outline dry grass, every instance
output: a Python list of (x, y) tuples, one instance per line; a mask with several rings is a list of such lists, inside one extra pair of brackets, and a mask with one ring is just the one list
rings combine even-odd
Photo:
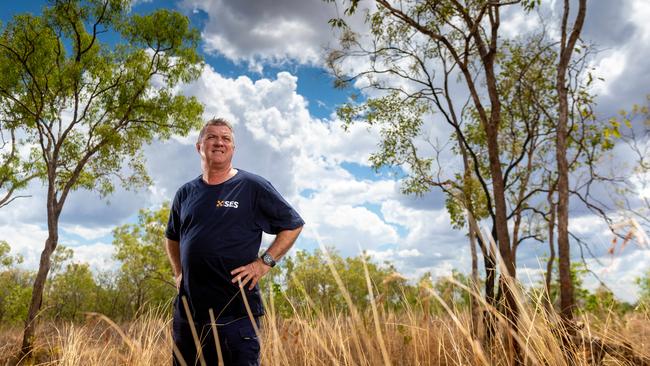
[[(562, 366), (585, 365), (629, 365), (650, 364), (650, 314), (647, 308), (621, 317), (612, 313), (600, 317), (584, 316), (580, 319), (582, 327), (571, 343), (580, 346), (568, 347), (561, 342), (567, 336), (555, 314), (547, 314), (541, 298), (528, 298), (517, 285), (511, 286), (519, 309), (518, 323), (512, 326), (497, 310), (484, 303), (481, 295), (473, 293), (483, 309), (496, 318), (496, 335), (487, 343), (483, 334), (472, 335), (470, 314), (467, 309), (461, 310), (446, 302), (434, 291), (427, 289), (421, 293), (420, 303), (414, 306), (405, 302), (405, 309), (399, 312), (387, 311), (375, 302), (375, 290), (365, 269), (371, 307), (363, 314), (353, 303), (345, 285), (331, 263), (330, 269), (348, 306), (347, 313), (326, 314), (319, 308), (296, 309), (292, 318), (284, 319), (276, 315), (274, 302), (265, 304), (267, 311), (260, 334), (262, 346), (262, 364), (268, 366), (283, 365), (443, 365), (510, 366), (511, 362), (509, 341), (514, 338), (520, 346), (521, 362), (526, 365)], [(84, 324), (50, 324), (40, 327), (33, 362), (40, 365), (170, 365), (172, 355), (171, 320), (159, 312), (151, 312), (126, 325), (119, 326), (100, 314), (90, 314)], [(20, 328), (0, 331), (0, 364), (11, 365), (17, 361), (9, 356), (18, 352)], [(438, 301), (446, 311), (443, 315), (434, 315), (424, 310), (431, 301)], [(603, 359), (593, 356), (599, 354), (603, 343), (608, 345), (610, 354)], [(307, 303), (314, 303), (305, 292)], [(456, 284), (471, 293), (470, 289)]]
[[(171, 346), (170, 322), (157, 314), (153, 313), (141, 317), (132, 323), (119, 327), (103, 316), (90, 314), (85, 323), (81, 324), (66, 323), (62, 324), (49, 323), (41, 326), (36, 338), (33, 364), (46, 365), (160, 365), (169, 363), (169, 353), (167, 349)], [(17, 360), (12, 356), (17, 355), (23, 328), (15, 327), (3, 329), (0, 335), (0, 355), (0, 365), (14, 365)]]
[[(496, 340), (487, 346), (471, 338), (469, 312), (451, 309), (443, 316), (433, 316), (416, 307), (397, 313), (384, 311), (377, 306), (365, 313), (358, 312), (353, 305), (350, 314), (326, 315), (317, 310), (285, 320), (276, 316), (273, 304), (267, 304), (268, 313), (263, 322), (262, 337), (262, 365), (507, 365), (505, 331), (502, 324)], [(159, 365), (170, 364), (171, 348), (170, 320), (152, 312), (129, 324), (118, 326), (100, 315), (90, 315), (84, 324), (48, 324), (40, 327), (34, 363), (41, 365)], [(575, 365), (588, 365), (591, 352), (588, 347), (574, 351), (564, 350), (556, 332), (549, 324), (556, 324), (554, 319), (549, 319), (541, 307), (529, 302), (522, 309), (517, 336), (520, 340), (528, 365), (568, 365), (565, 355), (569, 352)], [(598, 337), (611, 343), (629, 345), (638, 353), (650, 350), (650, 316), (646, 313), (632, 313), (620, 318), (613, 315), (603, 318), (586, 317), (581, 320), (585, 326), (581, 333), (590, 337)], [(16, 363), (8, 356), (17, 352), (20, 335), (20, 328), (2, 330), (0, 334), (0, 364), (9, 365)], [(604, 365), (627, 365), (631, 363), (609, 357), (604, 359)]]

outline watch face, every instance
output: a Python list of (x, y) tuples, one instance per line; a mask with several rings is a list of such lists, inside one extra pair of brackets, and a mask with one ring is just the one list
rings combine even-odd
[(275, 262), (271, 256), (267, 253), (265, 253), (262, 257), (263, 262), (267, 265), (271, 266), (272, 268), (275, 264)]

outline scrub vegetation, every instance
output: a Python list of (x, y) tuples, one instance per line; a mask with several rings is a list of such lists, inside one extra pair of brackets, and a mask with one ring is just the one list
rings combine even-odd
[[(443, 194), (453, 228), (467, 232), (472, 264), (470, 276), (455, 272), (450, 278), (433, 280), (428, 273), (410, 282), (389, 263), (375, 263), (365, 254), (344, 258), (332, 250), (298, 251), (270, 273), (261, 284), (268, 311), (261, 334), (264, 365), (650, 365), (650, 272), (637, 274), (641, 298), (633, 305), (619, 301), (605, 285), (589, 292), (581, 283), (588, 269), (570, 253), (590, 246), (569, 230), (569, 201), (606, 222), (613, 238), (612, 251), (633, 241), (646, 248), (650, 214), (649, 185), (650, 97), (644, 104), (630, 106), (614, 117), (597, 115), (591, 65), (597, 48), (580, 37), (587, 16), (587, 0), (563, 1), (562, 19), (546, 19), (537, 31), (508, 38), (500, 28), (503, 10), (518, 7), (523, 17), (536, 17), (541, 1), (400, 1), (374, 0), (366, 13), (358, 0), (338, 1), (340, 17), (329, 21), (341, 38), (324, 60), (338, 87), (355, 86), (351, 93), (368, 92), (339, 107), (338, 116), (346, 129), (357, 122), (377, 130), (379, 141), (369, 163), (374, 169), (393, 168), (402, 173), (403, 193), (422, 195), (434, 190)], [(131, 13), (129, 0), (51, 0), (40, 15), (19, 14), (0, 29), (0, 208), (4, 210), (32, 180), (40, 180), (46, 188), (47, 235), (37, 272), (23, 268), (7, 242), (0, 241), (0, 364), (83, 365), (167, 365), (171, 358), (171, 304), (177, 292), (162, 245), (169, 207), (141, 211), (138, 223), (114, 228), (116, 268), (101, 273), (74, 258), (74, 251), (59, 240), (59, 221), (69, 194), (82, 187), (108, 196), (118, 181), (127, 189), (150, 185), (141, 148), (148, 143), (187, 134), (199, 127), (203, 108), (196, 98), (174, 95), (177, 85), (198, 79), (204, 63), (197, 49), (200, 34), (181, 13), (164, 10), (145, 15)], [(517, 279), (517, 252), (532, 241), (547, 244), (549, 254), (538, 282), (525, 287)], [(358, 14), (365, 13), (366, 33), (358, 34), (345, 23)], [(434, 143), (427, 131), (449, 129), (448, 140)], [(626, 150), (629, 170), (612, 155)]]
[[(263, 365), (508, 365), (504, 355), (510, 333), (522, 344), (526, 364), (535, 365), (577, 365), (640, 365), (649, 362), (650, 318), (650, 272), (638, 278), (641, 296), (635, 304), (618, 301), (604, 285), (595, 291), (585, 290), (581, 280), (587, 273), (583, 266), (574, 265), (573, 272), (576, 286), (578, 329), (573, 336), (566, 333), (556, 312), (547, 310), (543, 279), (527, 288), (513, 287), (521, 313), (516, 329), (507, 325), (507, 319), (483, 300), (483, 294), (471, 294), (469, 278), (460, 273), (433, 281), (428, 273), (416, 281), (408, 281), (388, 263), (373, 263), (367, 255), (344, 258), (332, 251), (300, 251), (287, 258), (266, 277), (261, 285), (267, 310), (261, 333)], [(141, 211), (139, 223), (115, 228), (116, 259), (122, 265), (114, 272), (93, 274), (87, 264), (76, 262), (71, 249), (58, 249), (53, 258), (53, 275), (46, 290), (43, 310), (40, 314), (33, 363), (47, 365), (146, 365), (167, 364), (171, 359), (171, 306), (175, 291), (169, 280), (171, 271), (160, 242), (164, 228), (167, 206), (155, 211)], [(9, 246), (3, 243), (1, 247), (0, 301), (0, 364), (15, 364), (19, 349), (22, 323), (26, 310), (31, 273), (16, 266), (20, 258), (10, 254)], [(495, 336), (487, 338), (483, 327), (472, 329), (472, 297), (481, 311), (495, 316)], [(558, 283), (554, 283), (550, 301), (557, 306)], [(565, 347), (564, 337), (575, 337), (570, 348)]]

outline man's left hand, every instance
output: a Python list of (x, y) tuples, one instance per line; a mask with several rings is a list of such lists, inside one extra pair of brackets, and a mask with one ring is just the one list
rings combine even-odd
[(247, 289), (252, 290), (258, 282), (271, 268), (271, 267), (263, 263), (259, 258), (254, 261), (244, 266), (239, 267), (230, 272), (234, 277), (231, 282), (236, 283), (240, 281), (240, 287), (244, 287), (248, 283), (250, 282), (249, 288)]

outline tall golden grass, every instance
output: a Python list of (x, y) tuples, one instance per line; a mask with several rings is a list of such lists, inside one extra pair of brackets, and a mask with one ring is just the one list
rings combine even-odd
[[(480, 341), (472, 336), (470, 312), (444, 302), (433, 290), (422, 296), (421, 303), (410, 306), (405, 303), (405, 310), (399, 312), (387, 310), (375, 300), (376, 289), (368, 278), (367, 284), (371, 303), (370, 311), (362, 312), (353, 304), (340, 277), (332, 271), (350, 310), (345, 313), (327, 313), (318, 308), (296, 309), (292, 318), (280, 318), (272, 301), (266, 304), (267, 311), (260, 334), (263, 365), (509, 365), (510, 359), (506, 356), (508, 334), (512, 334), (520, 343), (525, 365), (641, 365), (650, 355), (650, 314), (646, 308), (622, 317), (611, 313), (603, 317), (584, 315), (580, 320), (583, 325), (577, 337), (586, 341), (576, 343), (580, 347), (568, 348), (563, 346), (561, 324), (553, 314), (547, 314), (541, 298), (532, 298), (520, 291), (516, 291), (519, 305), (519, 321), (513, 329), (495, 309), (483, 303), (483, 308), (495, 315), (498, 321), (496, 336), (491, 342)], [(89, 314), (84, 324), (46, 324), (41, 326), (32, 364), (47, 365), (170, 365), (172, 355), (171, 320), (159, 311), (144, 314), (132, 322), (120, 326), (100, 314)], [(20, 329), (4, 329), (0, 338), (0, 364), (11, 365), (16, 363), (17, 359), (10, 357), (18, 352)], [(425, 310), (427, 301), (439, 301), (447, 311), (441, 315), (434, 315)], [(615, 346), (620, 355), (613, 351), (600, 361), (600, 347), (603, 343)], [(625, 355), (626, 349), (637, 358), (633, 359)]]

